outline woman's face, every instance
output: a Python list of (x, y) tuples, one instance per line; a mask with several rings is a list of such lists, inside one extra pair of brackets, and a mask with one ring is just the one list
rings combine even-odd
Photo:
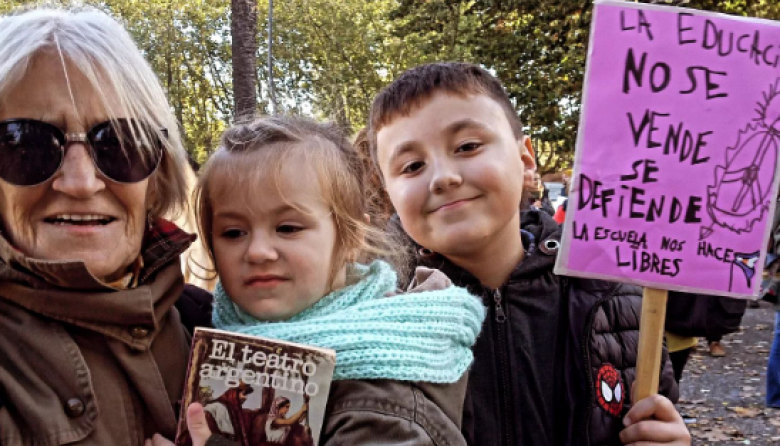
[(286, 418), (288, 411), (289, 413), (290, 406), (291, 405), (287, 404), (285, 405), (279, 409), (279, 413), (282, 418)]
[[(42, 184), (34, 186), (15, 186), (0, 179), (0, 215), (6, 235), (14, 246), (27, 256), (47, 260), (81, 260), (95, 277), (105, 281), (113, 281), (125, 274), (128, 266), (139, 256), (145, 226), (149, 188), (149, 179), (130, 184), (121, 184), (111, 181), (95, 168), (85, 143), (75, 142), (66, 145), (66, 153), (60, 169), (52, 178)], [(24, 78), (2, 98), (0, 105), (0, 121), (17, 118), (35, 119), (55, 125), (67, 133), (86, 133), (96, 124), (107, 121), (111, 115), (85, 77), (71, 63), (66, 63), (70, 89), (61, 62), (56, 54), (43, 53), (35, 57)], [(111, 113), (118, 118), (124, 117), (118, 108)], [(106, 104), (118, 103), (109, 96)]]

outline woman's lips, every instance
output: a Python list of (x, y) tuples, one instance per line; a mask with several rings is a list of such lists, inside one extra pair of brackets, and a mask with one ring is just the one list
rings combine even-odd
[(95, 236), (101, 234), (112, 234), (118, 224), (118, 220), (114, 219), (106, 222), (89, 221), (83, 222), (69, 222), (45, 220), (44, 223), (47, 230), (62, 234), (82, 236)]

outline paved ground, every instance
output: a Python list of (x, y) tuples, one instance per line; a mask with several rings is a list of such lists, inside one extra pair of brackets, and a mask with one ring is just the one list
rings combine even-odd
[(759, 309), (748, 308), (742, 322), (742, 329), (738, 332), (725, 337), (723, 343), (728, 353), (723, 359), (708, 356), (705, 342), (700, 342), (697, 352), (693, 354), (686, 367), (681, 384), (681, 401), (677, 408), (688, 418), (688, 426), (694, 439), (693, 444), (698, 446), (709, 445), (727, 446), (736, 445), (780, 445), (780, 409), (769, 409), (764, 406), (765, 388), (765, 376), (768, 353), (771, 346), (774, 311), (772, 305), (762, 302)]

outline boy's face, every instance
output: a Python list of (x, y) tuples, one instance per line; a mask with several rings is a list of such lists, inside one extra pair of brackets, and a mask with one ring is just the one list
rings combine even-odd
[(407, 233), (420, 245), (446, 256), (473, 255), (511, 231), (519, 235), (519, 207), (523, 185), (524, 169), (535, 166), (533, 159), (522, 143), (516, 139), (501, 106), (489, 96), (480, 94), (461, 97), (444, 93), (438, 93), (407, 116), (398, 117), (377, 133), (377, 157), (389, 196)]

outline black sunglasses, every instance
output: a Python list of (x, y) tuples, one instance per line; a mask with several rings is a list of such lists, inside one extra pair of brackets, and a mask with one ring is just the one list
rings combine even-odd
[[(9, 183), (18, 186), (34, 186), (45, 182), (53, 177), (62, 166), (67, 145), (72, 142), (80, 142), (87, 143), (88, 151), (95, 166), (106, 178), (118, 183), (136, 183), (149, 177), (159, 165), (163, 152), (163, 143), (150, 128), (135, 120), (127, 119), (118, 119), (97, 124), (85, 134), (67, 134), (53, 124), (31, 119), (11, 119), (0, 122), (0, 178)], [(150, 147), (146, 146), (133, 135), (147, 135)], [(161, 133), (167, 137), (167, 131), (163, 129)]]

